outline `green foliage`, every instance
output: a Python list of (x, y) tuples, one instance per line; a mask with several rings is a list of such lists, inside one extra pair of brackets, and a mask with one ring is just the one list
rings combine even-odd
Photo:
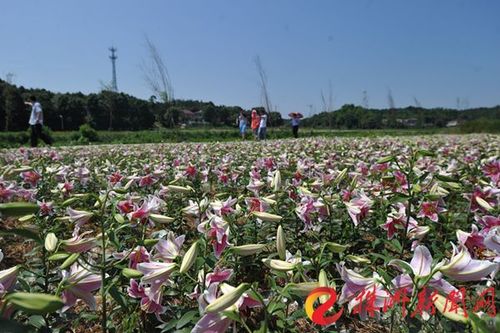
[(92, 142), (99, 141), (99, 136), (96, 130), (92, 128), (89, 124), (84, 124), (79, 127), (80, 138), (89, 142)]
[(478, 119), (468, 121), (462, 124), (460, 128), (463, 133), (500, 133), (500, 119), (490, 119), (482, 117)]

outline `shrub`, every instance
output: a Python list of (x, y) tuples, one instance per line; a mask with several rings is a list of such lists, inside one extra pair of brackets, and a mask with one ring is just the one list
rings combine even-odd
[(90, 142), (92, 142), (99, 141), (99, 137), (97, 131), (94, 129), (88, 124), (82, 124), (79, 129), (80, 137), (79, 141)]

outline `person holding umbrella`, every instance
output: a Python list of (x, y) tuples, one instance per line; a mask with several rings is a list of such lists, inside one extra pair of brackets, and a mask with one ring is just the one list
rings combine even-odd
[(260, 122), (260, 117), (256, 109), (252, 109), (251, 116), (251, 126), (254, 136), (255, 139), (258, 139), (258, 134)]
[(303, 116), (302, 114), (297, 112), (294, 112), (289, 114), (289, 115), (292, 119), (291, 121), (293, 137), (298, 138), (298, 132), (299, 128), (300, 120)]

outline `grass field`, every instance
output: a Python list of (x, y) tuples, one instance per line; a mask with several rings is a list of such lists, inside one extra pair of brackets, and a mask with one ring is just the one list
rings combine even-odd
[[(54, 139), (54, 146), (63, 146), (87, 144), (114, 144), (121, 143), (125, 144), (142, 143), (190, 142), (219, 142), (241, 140), (237, 129), (233, 128), (195, 128), (191, 129), (170, 129), (139, 131), (97, 131), (98, 141), (92, 141), (82, 137), (79, 131), (52, 132), (51, 135)], [(385, 129), (363, 130), (341, 130), (301, 128), (299, 134), (302, 137), (316, 137), (320, 136), (329, 137), (367, 137), (390, 136), (426, 135), (437, 134), (457, 134), (460, 130), (447, 128), (417, 129)], [(0, 148), (12, 148), (29, 145), (29, 131), (23, 132), (0, 132)], [(269, 128), (268, 133), (268, 139), (279, 139), (293, 137), (290, 128)], [(250, 131), (247, 131), (247, 140), (253, 139)]]

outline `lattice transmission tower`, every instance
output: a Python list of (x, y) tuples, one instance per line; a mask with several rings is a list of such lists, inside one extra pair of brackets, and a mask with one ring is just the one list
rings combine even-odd
[(117, 50), (115, 47), (110, 47), (109, 50), (111, 53), (112, 54), (108, 57), (111, 59), (112, 65), (112, 76), (111, 89), (115, 92), (119, 91), (118, 90), (117, 86), (116, 69), (116, 61), (118, 57), (115, 54)]

